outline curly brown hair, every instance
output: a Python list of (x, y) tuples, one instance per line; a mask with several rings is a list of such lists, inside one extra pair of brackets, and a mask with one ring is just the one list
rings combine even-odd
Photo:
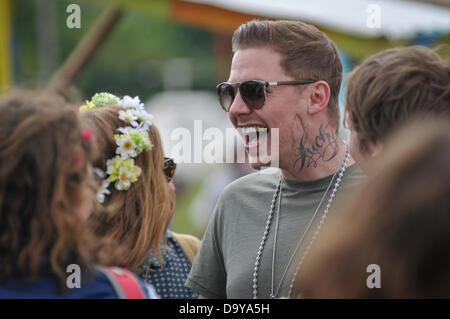
[[(113, 184), (109, 187), (111, 194), (106, 197), (102, 207), (100, 204), (91, 217), (91, 224), (96, 235), (104, 239), (106, 244), (96, 255), (101, 264), (110, 264), (134, 270), (145, 261), (151, 249), (157, 256), (161, 257), (161, 245), (164, 241), (167, 229), (174, 214), (175, 200), (175, 194), (168, 184), (163, 171), (163, 163), (164, 155), (161, 141), (156, 125), (151, 125), (149, 132), (149, 136), (153, 146), (152, 150), (142, 152), (135, 159), (135, 164), (142, 169), (141, 174), (136, 182), (126, 191), (115, 191)], [(114, 135), (119, 127), (124, 127), (125, 123), (119, 119), (119, 111), (125, 109), (119, 106), (105, 106), (80, 113), (80, 117), (84, 127), (93, 131), (98, 145), (98, 155), (93, 162), (94, 166), (106, 171), (106, 161), (114, 157), (117, 146)], [(111, 244), (115, 245), (114, 250), (119, 253), (112, 257), (109, 253)]]
[[(40, 96), (35, 93), (25, 92), (16, 92), (0, 98), (0, 177), (0, 279), (5, 280), (12, 277), (24, 281), (32, 281), (48, 273), (54, 273), (65, 283), (67, 265), (74, 262), (89, 266), (87, 236), (84, 219), (80, 212), (82, 204), (95, 198), (92, 191), (89, 167), (92, 150), (90, 142), (80, 137), (81, 131), (76, 112), (55, 96)], [(46, 259), (52, 267), (42, 264)]]

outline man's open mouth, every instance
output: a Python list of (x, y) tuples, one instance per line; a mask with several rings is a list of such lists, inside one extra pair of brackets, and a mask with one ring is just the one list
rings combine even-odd
[(241, 126), (240, 129), (244, 139), (246, 147), (249, 148), (257, 147), (260, 145), (260, 141), (262, 141), (266, 139), (267, 135), (270, 131), (270, 128), (265, 127), (261, 125), (251, 125), (247, 126)]

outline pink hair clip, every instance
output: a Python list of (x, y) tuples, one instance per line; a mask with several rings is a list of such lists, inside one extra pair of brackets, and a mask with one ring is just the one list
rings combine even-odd
[(91, 141), (94, 137), (94, 134), (89, 130), (87, 129), (83, 131), (82, 130), (81, 135), (80, 133), (82, 139), (87, 141)]

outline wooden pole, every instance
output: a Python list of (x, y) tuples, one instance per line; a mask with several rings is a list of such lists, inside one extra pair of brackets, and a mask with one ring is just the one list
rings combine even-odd
[(117, 24), (122, 16), (122, 7), (115, 6), (106, 9), (95, 22), (88, 32), (83, 37), (61, 67), (54, 74), (46, 90), (53, 92), (62, 94), (69, 89), (77, 76), (99, 48)]

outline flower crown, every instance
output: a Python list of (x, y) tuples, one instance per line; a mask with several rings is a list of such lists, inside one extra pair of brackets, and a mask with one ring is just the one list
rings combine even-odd
[(121, 99), (114, 95), (109, 93), (104, 92), (95, 94), (92, 99), (78, 109), (81, 113), (92, 109), (109, 105), (119, 105), (126, 109), (119, 111), (119, 118), (128, 125), (117, 129), (118, 133), (114, 135), (117, 146), (116, 151), (116, 156), (106, 161), (106, 173), (100, 170), (96, 170), (99, 175), (103, 178), (102, 186), (97, 194), (97, 199), (100, 203), (104, 203), (105, 195), (110, 195), (109, 185), (114, 182), (114, 188), (120, 191), (125, 191), (129, 189), (132, 183), (136, 182), (141, 173), (141, 168), (134, 164), (134, 157), (145, 151), (150, 151), (153, 147), (148, 134), (152, 122), (153, 116), (145, 111), (144, 105), (137, 96), (133, 98), (129, 96), (125, 96)]

